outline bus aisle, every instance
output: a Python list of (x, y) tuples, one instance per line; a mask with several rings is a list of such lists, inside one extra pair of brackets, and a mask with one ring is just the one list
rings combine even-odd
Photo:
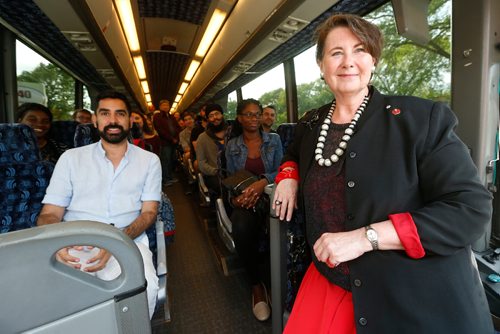
[(165, 188), (174, 208), (176, 224), (175, 241), (167, 247), (168, 279), (167, 287), (170, 301), (171, 323), (163, 323), (160, 318), (163, 308), (157, 311), (152, 321), (153, 333), (271, 333), (271, 319), (260, 323), (253, 315), (251, 305), (251, 294), (244, 276), (241, 272), (225, 276), (212, 247), (212, 239), (205, 230), (202, 217), (206, 217), (206, 209), (199, 207), (196, 192), (191, 195), (185, 195), (186, 183), (182, 180), (170, 187)]

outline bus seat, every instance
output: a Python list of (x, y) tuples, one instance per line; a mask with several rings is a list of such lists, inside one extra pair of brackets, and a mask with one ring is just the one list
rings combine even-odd
[[(175, 221), (173, 207), (167, 195), (162, 192), (162, 198), (160, 202), (156, 223), (149, 227), (146, 231), (149, 241), (149, 247), (153, 255), (153, 261), (156, 266), (157, 272), (159, 279), (159, 289), (157, 301), (157, 307), (162, 304), (164, 305), (165, 317), (164, 321), (170, 321), (170, 315), (167, 291), (167, 274), (166, 245), (172, 243), (175, 231)], [(79, 124), (76, 129), (74, 140), (75, 147), (79, 147), (91, 144), (99, 140), (99, 136), (97, 130), (93, 124)]]
[(32, 129), (24, 124), (0, 124), (0, 193), (0, 214), (1, 220), (0, 233), (4, 233), (34, 227), (42, 206), (41, 202), (45, 194), (45, 190), (49, 183), (54, 166), (51, 162), (41, 160), (36, 138)]
[[(148, 333), (152, 332), (149, 318), (143, 265), (141, 255), (134, 242), (118, 229), (98, 222), (79, 221), (47, 225), (0, 235), (0, 251), (3, 255), (0, 259), (2, 295), (0, 299), (0, 308), (6, 312), (0, 312), (0, 322), (3, 333)], [(55, 260), (54, 254), (63, 247), (83, 244), (104, 247), (116, 257), (123, 271), (117, 279), (105, 281), (65, 265)]]
[(62, 120), (58, 121), (52, 121), (51, 126), (48, 136), (58, 142), (63, 143), (70, 148), (74, 148), (74, 139), (76, 128), (79, 123), (75, 121), (71, 120), (69, 121)]
[(75, 130), (73, 141), (73, 147), (79, 147), (91, 144), (99, 141), (99, 136), (97, 128), (93, 124), (89, 123), (87, 124), (78, 124)]
[(205, 207), (210, 207), (212, 202), (211, 199), (209, 190), (205, 183), (204, 178), (202, 173), (198, 173), (198, 178), (197, 176), (198, 181), (198, 185), (200, 201), (200, 206)]
[(276, 130), (277, 133), (280, 137), (282, 143), (283, 151), (284, 152), (286, 152), (286, 150), (289, 145), (293, 140), (294, 136), (295, 128), (296, 123), (281, 123)]
[(233, 253), (235, 252), (235, 245), (234, 241), (232, 237), (232, 223), (226, 210), (223, 199), (219, 197), (216, 201), (217, 223), (217, 229), (219, 234), (224, 244), (229, 251)]

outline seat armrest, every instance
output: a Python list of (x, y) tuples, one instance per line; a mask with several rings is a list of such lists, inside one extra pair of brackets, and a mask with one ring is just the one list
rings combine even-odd
[(157, 276), (166, 275), (168, 272), (167, 267), (166, 250), (166, 246), (164, 232), (164, 225), (161, 220), (157, 219), (156, 223), (156, 228), (157, 250)]

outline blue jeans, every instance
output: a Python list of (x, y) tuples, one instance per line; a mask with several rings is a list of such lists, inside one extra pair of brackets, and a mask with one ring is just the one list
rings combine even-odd
[(166, 182), (173, 179), (173, 171), (175, 155), (175, 145), (171, 144), (164, 146), (161, 147), (160, 153), (160, 157), (162, 168), (162, 182)]

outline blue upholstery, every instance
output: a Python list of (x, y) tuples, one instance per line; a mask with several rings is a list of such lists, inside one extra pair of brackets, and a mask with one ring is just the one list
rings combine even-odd
[(280, 136), (283, 148), (283, 152), (286, 152), (286, 150), (289, 145), (293, 140), (295, 131), (295, 127), (296, 123), (281, 123), (283, 124), (279, 125), (276, 131), (278, 134)]
[[(309, 248), (306, 239), (304, 219), (301, 210), (296, 210), (291, 221), (287, 225), (286, 241), (287, 249), (286, 269), (287, 271), (287, 283), (285, 301), (285, 309), (290, 312), (294, 302), (303, 277), (311, 261)], [(284, 152), (292, 142), (294, 138), (295, 128), (296, 123), (283, 123), (276, 130), (281, 139)]]
[(35, 136), (31, 128), (22, 124), (0, 124), (0, 214), (1, 220), (0, 233), (5, 233), (35, 226), (42, 206), (41, 202), (45, 194), (54, 167), (52, 163), (41, 160)]
[(52, 121), (51, 128), (48, 136), (58, 142), (63, 143), (69, 148), (74, 148), (74, 140), (76, 128), (79, 123), (75, 121)]
[(98, 141), (99, 139), (98, 131), (93, 124), (78, 124), (75, 130), (73, 141), (73, 147), (79, 147), (91, 144)]

